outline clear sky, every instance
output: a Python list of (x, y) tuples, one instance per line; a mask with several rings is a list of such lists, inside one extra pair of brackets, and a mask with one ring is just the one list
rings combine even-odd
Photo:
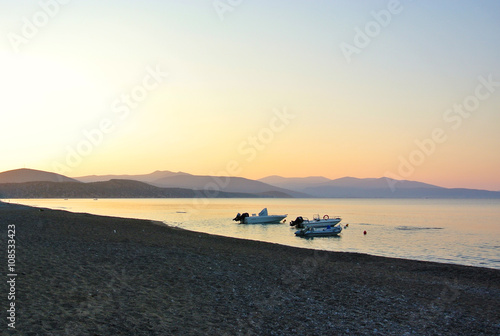
[(197, 174), (237, 175), (252, 178), (279, 175), (287, 177), (324, 176), (330, 178), (387, 176), (446, 186), (500, 190), (500, 1), (409, 1), (185, 0), (106, 1), (20, 0), (0, 2), (0, 142), (0, 171), (25, 167), (62, 173), (73, 177), (94, 174), (138, 174), (161, 170), (181, 171)]

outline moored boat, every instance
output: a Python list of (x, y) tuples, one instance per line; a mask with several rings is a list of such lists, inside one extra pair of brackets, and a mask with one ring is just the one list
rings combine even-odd
[(296, 237), (297, 236), (304, 237), (311, 237), (332, 236), (336, 236), (341, 233), (342, 229), (342, 225), (335, 225), (337, 226), (317, 227), (307, 227), (299, 230), (295, 232)]
[(290, 222), (290, 226), (294, 226), (297, 228), (302, 228), (313, 227), (318, 228), (322, 227), (333, 226), (337, 224), (342, 220), (341, 217), (335, 216), (330, 217), (329, 215), (325, 215), (321, 219), (319, 215), (314, 215), (313, 220), (309, 220), (307, 217), (303, 217), (299, 216), (295, 220)]
[(242, 224), (265, 224), (280, 223), (283, 219), (287, 217), (287, 214), (281, 215), (269, 215), (266, 207), (258, 215), (254, 214), (251, 216), (247, 213), (240, 214), (239, 212), (233, 220), (238, 221)]

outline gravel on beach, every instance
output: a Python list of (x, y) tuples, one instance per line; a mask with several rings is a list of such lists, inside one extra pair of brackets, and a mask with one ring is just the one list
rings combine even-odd
[[(275, 244), (217, 236), (169, 227), (161, 223), (144, 220), (108, 217), (0, 203), (1, 243), (5, 254), (15, 238), (15, 300), (9, 300), (7, 295), (13, 288), (8, 282), (8, 258), (3, 257), (2, 334), (15, 334), (8, 321), (10, 303), (15, 302), (15, 332), (21, 335), (358, 335), (500, 335), (500, 270), (372, 256), (364, 254), (321, 251), (289, 247)], [(15, 226), (15, 236), (8, 237), (8, 225)]]

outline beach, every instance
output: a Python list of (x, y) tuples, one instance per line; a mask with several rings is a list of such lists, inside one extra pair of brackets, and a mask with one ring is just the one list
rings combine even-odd
[(4, 294), (2, 300), (3, 322), (2, 331), (13, 331), (7, 320), (9, 304), (15, 302), (15, 331), (24, 335), (345, 335), (500, 335), (500, 270), (381, 257), (362, 254), (318, 251), (211, 235), (173, 228), (154, 221), (108, 217), (0, 203), (1, 244), (5, 252), (8, 245), (8, 229), (15, 226), (15, 300), (8, 299), (9, 288), (7, 262), (4, 257)]

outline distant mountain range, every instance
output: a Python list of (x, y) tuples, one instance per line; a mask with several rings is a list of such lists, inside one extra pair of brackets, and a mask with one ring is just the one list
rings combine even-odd
[(110, 179), (126, 179), (144, 182), (158, 187), (167, 188), (184, 188), (203, 191), (207, 193), (214, 193), (218, 191), (237, 193), (242, 193), (259, 194), (266, 193), (274, 195), (277, 197), (311, 197), (303, 193), (274, 186), (261, 182), (240, 177), (216, 176), (193, 175), (181, 172), (161, 171), (157, 171), (153, 173), (142, 175), (110, 175), (98, 176), (94, 175), (90, 176), (76, 177), (76, 179), (82, 182), (89, 182), (106, 181)]
[(222, 192), (205, 195), (190, 189), (176, 188), (161, 188), (137, 181), (127, 180), (118, 180), (114, 179), (106, 182), (92, 182), (88, 183), (72, 182), (29, 182), (14, 184), (0, 184), (0, 198), (6, 199), (7, 198), (185, 198), (206, 197), (210, 198), (214, 197), (225, 198), (247, 198), (270, 197), (270, 196), (263, 194), (234, 193)]
[(150, 174), (136, 175), (94, 175), (79, 177), (75, 177), (74, 179), (84, 183), (93, 182), (97, 182), (108, 181), (112, 179), (134, 180), (143, 182), (147, 183), (156, 181), (157, 180), (171, 176), (175, 176), (185, 174), (181, 172), (176, 173), (169, 171), (156, 171)]
[(285, 178), (278, 176), (271, 176), (258, 180), (281, 188), (286, 188), (295, 191), (305, 193), (313, 197), (336, 198), (500, 198), (500, 192), (482, 190), (459, 188), (445, 188), (420, 182), (401, 180), (396, 180), (388, 178), (367, 178), (363, 179), (350, 177), (346, 177), (333, 180), (322, 177), (290, 178)]
[[(124, 175), (90, 176), (74, 179), (69, 178), (62, 175), (29, 169), (19, 169), (0, 173), (0, 198), (129, 198), (193, 198), (197, 197), (212, 198), (287, 198), (292, 196), (278, 188), (271, 186), (265, 187), (264, 183), (256, 182), (257, 187), (249, 188), (245, 192), (229, 191), (238, 188), (219, 188), (217, 184), (210, 185), (209, 182), (217, 181), (215, 177), (212, 181), (209, 177), (201, 179), (194, 178), (196, 183), (186, 183), (186, 187), (177, 187), (180, 183), (170, 183), (170, 185), (152, 182), (168, 177), (171, 173), (176, 176), (191, 175), (182, 173), (158, 172), (146, 175)], [(234, 184), (241, 178), (229, 178), (229, 184)], [(244, 190), (245, 184), (250, 184), (250, 180), (246, 180), (240, 189)]]
[(256, 181), (240, 177), (192, 175), (184, 172), (159, 171), (142, 175), (119, 175), (87, 176), (72, 178), (53, 173), (28, 169), (19, 169), (0, 173), (0, 198), (112, 198), (215, 197), (227, 198), (242, 197), (267, 197), (286, 198), (290, 197), (341, 198), (500, 198), (500, 192), (457, 188), (451, 189), (414, 181), (401, 181), (385, 178), (369, 178), (363, 179), (348, 177), (333, 180), (323, 177), (287, 178), (272, 175)]

